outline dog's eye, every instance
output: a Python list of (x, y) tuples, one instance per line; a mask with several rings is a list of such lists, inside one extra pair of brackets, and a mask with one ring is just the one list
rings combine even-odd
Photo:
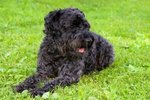
[(74, 26), (79, 27), (79, 26), (81, 22), (78, 20), (74, 20), (73, 23)]

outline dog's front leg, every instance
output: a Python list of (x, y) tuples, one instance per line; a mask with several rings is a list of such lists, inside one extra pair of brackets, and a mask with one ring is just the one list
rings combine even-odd
[(25, 90), (27, 90), (31, 89), (36, 88), (37, 83), (43, 79), (44, 77), (43, 78), (42, 74), (38, 74), (40, 73), (32, 75), (31, 76), (27, 78), (22, 82), (20, 84), (13, 87), (13, 90), (20, 93)]
[(34, 96), (38, 95), (42, 96), (45, 92), (52, 91), (54, 90), (56, 86), (64, 86), (62, 87), (69, 85), (74, 84), (72, 83), (77, 83), (79, 81), (81, 74), (82, 76), (84, 66), (83, 64), (75, 63), (73, 64), (66, 64), (61, 67), (59, 74), (59, 76), (52, 80), (46, 83), (44, 87), (38, 89), (34, 89), (30, 91), (32, 96), (34, 97)]

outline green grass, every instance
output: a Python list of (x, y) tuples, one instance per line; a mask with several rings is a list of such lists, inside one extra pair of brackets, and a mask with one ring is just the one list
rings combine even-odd
[[(27, 92), (20, 94), (14, 94), (12, 91), (11, 86), (20, 82), (30, 75), (35, 71), (37, 58), (37, 52), (40, 44), (44, 35), (42, 32), (43, 28), (43, 19), (46, 14), (50, 11), (59, 8), (76, 7), (82, 10), (85, 14), (87, 18), (91, 25), (91, 30), (95, 32), (100, 34), (110, 41), (113, 45), (115, 50), (115, 62), (108, 68), (100, 72), (95, 72), (89, 75), (83, 76), (78, 84), (73, 85), (63, 88), (59, 87), (53, 94), (49, 94), (48, 99), (51, 100), (57, 99), (55, 100), (150, 100), (150, 0), (1, 0), (0, 3), (0, 100), (33, 100)], [(38, 96), (36, 99), (41, 100)]]

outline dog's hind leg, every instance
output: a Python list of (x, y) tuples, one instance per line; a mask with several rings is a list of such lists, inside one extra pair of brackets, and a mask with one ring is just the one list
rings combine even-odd
[(97, 65), (96, 63), (97, 68), (95, 69), (99, 70), (103, 70), (101, 69), (105, 68), (110, 65), (114, 62), (114, 53), (112, 45), (110, 44), (105, 40), (102, 40), (104, 41), (99, 44), (97, 44), (97, 52), (96, 57)]

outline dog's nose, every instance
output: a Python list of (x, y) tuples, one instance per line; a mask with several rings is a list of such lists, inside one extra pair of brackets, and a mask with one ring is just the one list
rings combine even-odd
[(86, 48), (90, 48), (93, 42), (92, 38), (85, 38), (83, 43)]
[(89, 38), (85, 40), (88, 45), (89, 48), (91, 46), (93, 42), (92, 38)]

